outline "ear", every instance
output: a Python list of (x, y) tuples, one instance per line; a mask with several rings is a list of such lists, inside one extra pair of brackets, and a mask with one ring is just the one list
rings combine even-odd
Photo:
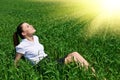
[(22, 32), (22, 35), (25, 36), (27, 34), (24, 32)]

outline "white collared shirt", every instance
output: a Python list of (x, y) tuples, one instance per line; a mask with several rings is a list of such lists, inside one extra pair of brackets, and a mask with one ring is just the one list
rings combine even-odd
[(22, 40), (19, 45), (16, 46), (16, 52), (19, 53), (23, 54), (25, 58), (32, 62), (32, 64), (36, 65), (34, 64), (36, 64), (45, 57), (48, 55), (44, 52), (44, 46), (43, 45), (39, 43), (39, 41), (38, 37), (34, 35), (34, 37), (33, 35), (34, 41), (33, 42), (26, 39), (22, 39)]

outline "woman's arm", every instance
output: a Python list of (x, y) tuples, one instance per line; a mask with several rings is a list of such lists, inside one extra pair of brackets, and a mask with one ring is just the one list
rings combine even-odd
[(16, 56), (14, 61), (14, 65), (17, 66), (18, 61), (20, 60), (23, 55), (24, 54), (18, 53), (16, 53)]

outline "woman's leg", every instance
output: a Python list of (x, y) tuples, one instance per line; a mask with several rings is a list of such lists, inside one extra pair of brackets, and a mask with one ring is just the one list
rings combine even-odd
[[(88, 64), (87, 60), (85, 60), (78, 52), (74, 52), (69, 54), (68, 55), (65, 59), (65, 64), (72, 62), (80, 63), (81, 66), (86, 68), (87, 70), (89, 66), (89, 62)], [(91, 69), (94, 74), (95, 72), (95, 70), (92, 66)]]
[(79, 64), (83, 67), (84, 66), (87, 70), (88, 68), (89, 64), (78, 52), (74, 52), (69, 54), (68, 55), (65, 59), (65, 64), (72, 62), (81, 63)]

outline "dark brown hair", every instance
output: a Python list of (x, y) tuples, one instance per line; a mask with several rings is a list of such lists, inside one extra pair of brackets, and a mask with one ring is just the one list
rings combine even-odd
[(24, 36), (22, 34), (23, 30), (22, 29), (22, 24), (25, 22), (23, 22), (19, 24), (16, 30), (16, 32), (14, 32), (13, 39), (14, 43), (14, 47), (16, 47), (19, 43), (19, 37), (22, 39), (24, 39)]

